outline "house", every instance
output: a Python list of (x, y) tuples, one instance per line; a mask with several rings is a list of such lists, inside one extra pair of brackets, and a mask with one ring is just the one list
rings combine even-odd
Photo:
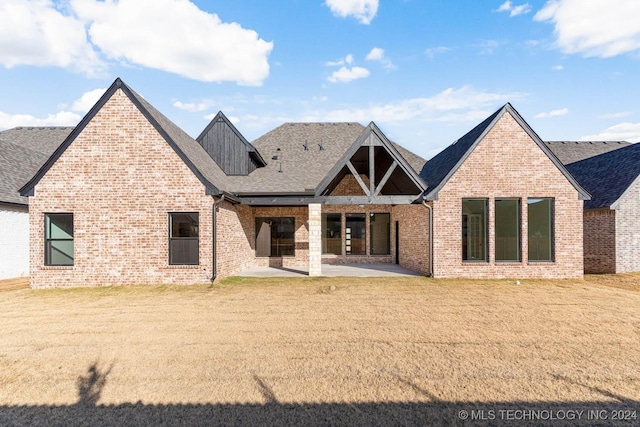
[(19, 195), (19, 190), (39, 169), (62, 141), (66, 138), (73, 128), (63, 127), (19, 127), (0, 132), (0, 223), (4, 227), (0, 237), (0, 280), (17, 277), (29, 275), (29, 251), (28, 198)]
[(584, 204), (584, 267), (586, 273), (620, 273), (640, 271), (640, 232), (638, 212), (640, 205), (640, 145), (621, 141), (589, 141), (583, 142), (563, 141), (546, 143), (553, 152), (565, 162), (567, 168), (593, 197)]
[(118, 78), (20, 193), (29, 198), (30, 231), (30, 278), (32, 287), (170, 283), (190, 284), (218, 280), (252, 266), (307, 267), (311, 276), (321, 275), (323, 263), (396, 263), (427, 275), (489, 277), (580, 277), (582, 273), (582, 202), (588, 195), (509, 103), (429, 162), (390, 141), (374, 123), (285, 123), (250, 144), (221, 112), (194, 140)]

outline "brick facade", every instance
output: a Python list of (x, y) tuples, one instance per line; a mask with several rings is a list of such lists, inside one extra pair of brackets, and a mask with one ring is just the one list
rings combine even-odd
[(584, 272), (589, 274), (608, 273), (616, 273), (616, 211), (607, 209), (602, 210), (588, 211), (584, 212)]
[[(434, 212), (434, 276), (439, 277), (510, 277), (514, 278), (537, 277), (583, 277), (582, 204), (574, 187), (510, 114), (504, 114), (439, 192), (437, 200), (433, 202)], [(548, 197), (554, 200), (555, 262), (527, 262), (527, 199), (531, 197)], [(494, 232), (494, 206), (495, 198), (520, 198), (521, 204), (521, 262), (496, 262), (493, 250), (495, 241)], [(487, 198), (489, 202), (488, 219), (488, 262), (462, 262), (461, 215), (463, 198)]]
[[(211, 278), (212, 252), (212, 197), (205, 195), (205, 187), (120, 89), (111, 98), (95, 116), (49, 170), (35, 187), (35, 195), (30, 198), (30, 278), (32, 287), (60, 287), (166, 283), (186, 284), (207, 282)], [(199, 212), (199, 266), (168, 266), (168, 212)], [(74, 214), (74, 267), (44, 267), (44, 213), (57, 213)]]

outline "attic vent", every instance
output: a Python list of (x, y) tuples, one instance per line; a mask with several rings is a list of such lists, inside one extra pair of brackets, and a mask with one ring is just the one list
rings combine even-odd
[(309, 150), (308, 145), (308, 143), (306, 139), (305, 142), (303, 145), (304, 151), (308, 151)]
[(278, 160), (278, 156), (277, 155), (273, 155), (275, 156), (272, 156), (272, 160)]

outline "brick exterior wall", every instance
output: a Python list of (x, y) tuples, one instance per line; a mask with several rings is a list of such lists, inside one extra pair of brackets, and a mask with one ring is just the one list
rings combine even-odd
[(616, 273), (616, 211), (607, 209), (592, 211), (585, 211), (584, 216), (584, 272), (589, 274), (608, 273)]
[[(50, 169), (35, 188), (35, 196), (30, 198), (30, 278), (32, 288), (167, 283), (189, 284), (206, 282), (211, 278), (212, 240), (212, 197), (205, 195), (205, 188), (174, 151), (148, 122), (122, 91), (118, 90)], [(199, 266), (168, 266), (168, 212), (198, 212), (200, 220), (199, 233)], [(44, 213), (74, 213), (74, 267), (44, 267)]]
[[(216, 239), (217, 273), (216, 280), (221, 280), (239, 272), (254, 265), (254, 252), (249, 239), (245, 231), (245, 224), (253, 223), (251, 208), (245, 205), (233, 205), (225, 201), (218, 206)], [(210, 244), (207, 242), (201, 242), (201, 244)]]
[(399, 221), (399, 265), (424, 274), (426, 275), (430, 274), (429, 233), (429, 212), (426, 207), (419, 205), (396, 205), (392, 211), (392, 245), (394, 245), (395, 225), (395, 221)]
[[(583, 202), (579, 200), (577, 191), (552, 162), (519, 125), (508, 112), (494, 126), (442, 189), (434, 203), (434, 277), (523, 278), (531, 277), (548, 278), (566, 278), (583, 277)], [(554, 197), (555, 262), (527, 262), (527, 201), (529, 197)], [(461, 216), (463, 198), (489, 198), (488, 223), (489, 261), (480, 263), (462, 262)], [(521, 245), (522, 261), (513, 263), (495, 262), (494, 209), (494, 199), (508, 197), (521, 199)]]
[(636, 272), (640, 270), (640, 179), (636, 179), (627, 190), (620, 200), (615, 214), (616, 242), (616, 273)]

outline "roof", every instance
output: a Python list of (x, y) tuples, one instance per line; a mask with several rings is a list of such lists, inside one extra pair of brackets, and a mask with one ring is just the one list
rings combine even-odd
[(0, 203), (4, 203), (20, 205), (28, 205), (28, 197), (20, 196), (19, 189), (34, 175), (69, 134), (73, 128), (69, 127), (18, 127), (0, 132)]
[(616, 149), (610, 150), (599, 155), (568, 164), (567, 168), (586, 189), (592, 196), (591, 200), (585, 202), (584, 209), (594, 209), (611, 207), (615, 209), (618, 201), (640, 174), (640, 144), (626, 144)]
[[(247, 176), (234, 176), (230, 183), (230, 191), (241, 195), (262, 194), (314, 194), (315, 189), (366, 128), (358, 122), (316, 122), (314, 123), (285, 123), (253, 141), (252, 145), (261, 153), (267, 165), (252, 172)], [(426, 161), (397, 144), (391, 143), (413, 168), (421, 168)]]
[(567, 170), (560, 161), (513, 107), (507, 103), (462, 137), (428, 161), (421, 171), (421, 176), (428, 186), (423, 198), (430, 200), (435, 200), (439, 191), (462, 164), (480, 142), (505, 113), (509, 113), (523, 129), (549, 158), (578, 191), (580, 197), (585, 200), (589, 200), (589, 194)]
[(252, 145), (261, 153), (267, 165), (254, 171), (249, 176), (235, 176), (231, 182), (231, 190), (236, 193), (246, 194), (263, 193), (313, 193), (318, 184), (362, 132), (364, 128), (360, 123), (285, 123), (253, 141)]
[(545, 144), (563, 164), (567, 165), (582, 160), (630, 145), (630, 143), (625, 141), (545, 141)]
[(117, 78), (98, 101), (64, 141), (55, 151), (42, 167), (25, 186), (20, 189), (21, 195), (25, 196), (32, 195), (35, 186), (67, 148), (77, 137), (98, 112), (118, 89), (121, 89), (146, 118), (204, 185), (208, 194), (220, 195), (222, 188), (226, 187), (226, 175), (197, 142), (124, 83), (121, 79)]

